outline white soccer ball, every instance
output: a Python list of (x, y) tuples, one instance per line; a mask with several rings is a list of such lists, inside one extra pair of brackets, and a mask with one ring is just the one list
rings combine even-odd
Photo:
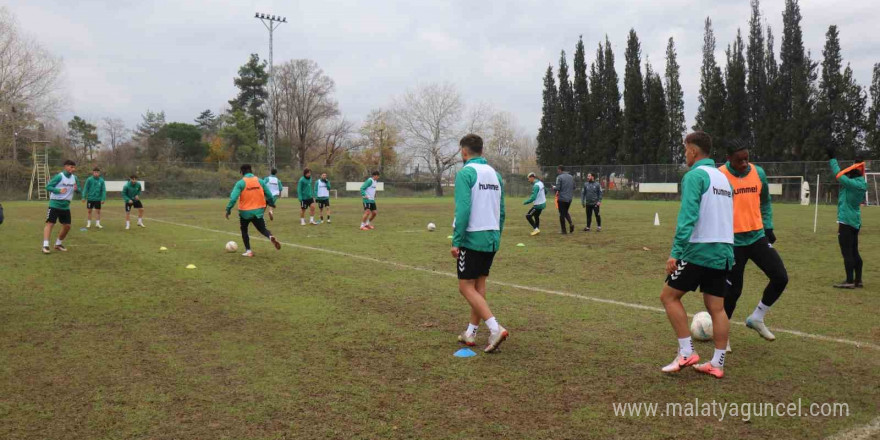
[(433, 223), (428, 223), (427, 228), (428, 231), (431, 232), (435, 231), (436, 227), (437, 226)]
[(228, 241), (230, 242), (226, 243), (225, 248), (226, 252), (231, 252), (229, 253), (235, 252), (238, 250), (238, 246), (236, 242), (234, 241)]
[(713, 328), (711, 316), (708, 312), (703, 311), (695, 314), (691, 324), (690, 329), (693, 339), (701, 341), (710, 341), (713, 337)]

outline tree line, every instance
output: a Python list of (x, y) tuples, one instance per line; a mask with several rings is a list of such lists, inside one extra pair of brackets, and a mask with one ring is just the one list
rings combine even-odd
[[(855, 80), (852, 68), (843, 62), (839, 29), (835, 24), (828, 27), (821, 64), (804, 48), (798, 0), (785, 0), (782, 36), (778, 60), (776, 56), (773, 29), (763, 25), (759, 0), (752, 0), (747, 42), (739, 29), (732, 43), (726, 46), (724, 70), (715, 57), (716, 43), (711, 18), (705, 19), (698, 109), (692, 129), (706, 131), (715, 140), (718, 159), (723, 158), (725, 147), (731, 143), (747, 143), (755, 161), (804, 161), (824, 159), (826, 148), (832, 147), (847, 157), (880, 157), (880, 62), (874, 65), (871, 85), (866, 89)], [(627, 39), (622, 97), (618, 85), (618, 75), (614, 67), (614, 54), (608, 37), (599, 43), (594, 60), (588, 70), (582, 37), (576, 44), (571, 75), (565, 52), (561, 54), (556, 72), (549, 65), (543, 79), (543, 105), (536, 150), (537, 162), (544, 167), (559, 164), (618, 164), (683, 163), (682, 138), (686, 130), (683, 94), (675, 42), (670, 36), (667, 45), (663, 78), (648, 61), (642, 70), (640, 41), (635, 30), (631, 28)]]

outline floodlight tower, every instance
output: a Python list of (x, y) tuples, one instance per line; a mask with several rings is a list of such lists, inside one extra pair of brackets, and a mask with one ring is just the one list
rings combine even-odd
[(273, 66), (273, 31), (283, 23), (287, 22), (286, 17), (265, 14), (257, 12), (255, 18), (260, 19), (269, 32), (269, 98), (267, 132), (267, 158), (269, 169), (276, 167), (275, 157), (274, 120), (275, 118), (273, 105), (275, 100), (274, 73)]

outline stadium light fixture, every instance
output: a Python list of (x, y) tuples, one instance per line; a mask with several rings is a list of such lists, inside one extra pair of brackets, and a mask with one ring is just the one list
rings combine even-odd
[(286, 17), (271, 15), (257, 12), (255, 18), (259, 18), (269, 32), (269, 103), (267, 114), (268, 118), (267, 125), (266, 141), (267, 151), (267, 161), (270, 169), (276, 167), (275, 154), (274, 124), (275, 116), (272, 104), (275, 101), (274, 82), (273, 51), (273, 33), (275, 29), (283, 23), (287, 22)]

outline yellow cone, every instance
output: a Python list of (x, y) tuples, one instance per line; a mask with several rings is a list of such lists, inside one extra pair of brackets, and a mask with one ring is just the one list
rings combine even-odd
[(161, 246), (159, 249), (159, 251), (167, 251), (168, 249), (167, 247)]
[(196, 269), (196, 266), (194, 264), (190, 264), (186, 266), (186, 269)]

